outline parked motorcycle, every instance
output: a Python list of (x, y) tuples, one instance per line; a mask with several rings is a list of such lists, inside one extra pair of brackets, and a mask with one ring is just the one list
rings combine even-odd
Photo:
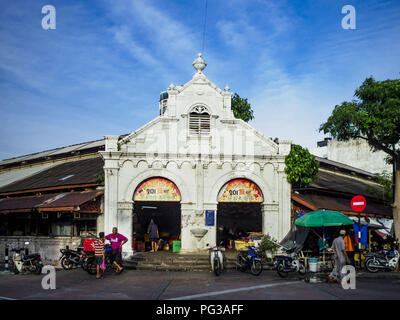
[(398, 249), (398, 243), (396, 240), (392, 245), (391, 249), (389, 251), (382, 253), (367, 253), (364, 263), (367, 270), (372, 273), (375, 273), (379, 271), (393, 271), (395, 270), (400, 259), (400, 255)]
[(243, 272), (250, 269), (251, 273), (256, 276), (260, 275), (263, 269), (263, 266), (261, 260), (258, 255), (256, 248), (253, 246), (247, 246), (248, 250), (246, 251), (239, 251), (237, 258), (236, 265), (237, 269)]
[(221, 274), (222, 270), (226, 270), (226, 264), (225, 247), (222, 246), (223, 242), (221, 242), (219, 246), (216, 246), (208, 249), (210, 253), (209, 255), (211, 267), (214, 272), (217, 277)]
[[(24, 273), (27, 272), (31, 272), (37, 274), (41, 274), (42, 269), (43, 265), (40, 254), (36, 253), (25, 255), (25, 248), (15, 248), (10, 251), (15, 252), (11, 260), (13, 264), (13, 268), (14, 274)], [(29, 241), (24, 244), (29, 244)]]
[(83, 262), (83, 247), (78, 247), (77, 250), (72, 250), (67, 247), (68, 248), (62, 249), (60, 249), (61, 254), (62, 254), (60, 258), (61, 265), (64, 270), (70, 270), (74, 267), (76, 267), (82, 264)]
[(288, 255), (277, 255), (273, 258), (274, 266), (277, 271), (278, 275), (283, 278), (287, 277), (289, 272), (298, 272), (302, 276), (306, 275), (306, 270), (303, 259), (300, 259), (298, 255), (295, 251), (295, 248), (289, 249), (285, 247), (280, 245), (281, 249)]

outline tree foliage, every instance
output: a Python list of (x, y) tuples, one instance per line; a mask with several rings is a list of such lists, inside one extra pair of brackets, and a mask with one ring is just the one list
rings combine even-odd
[(383, 187), (379, 188), (373, 187), (371, 186), (367, 187), (367, 191), (372, 194), (373, 194), (378, 198), (382, 199), (385, 202), (389, 204), (393, 202), (393, 175), (385, 171), (381, 173), (383, 174), (375, 174), (373, 179), (377, 183)]
[(340, 105), (336, 105), (331, 115), (326, 122), (321, 125), (319, 130), (331, 134), (333, 138), (344, 141), (352, 139), (363, 139), (367, 141), (374, 152), (380, 150), (387, 153), (389, 162), (396, 164), (395, 191), (393, 209), (394, 225), (396, 236), (400, 239), (400, 128), (400, 79), (380, 81), (375, 81), (373, 77), (368, 77), (355, 92), (355, 99), (350, 102), (344, 102)]
[(250, 104), (248, 102), (246, 97), (246, 99), (242, 98), (236, 93), (234, 93), (233, 97), (232, 95), (231, 106), (232, 110), (235, 117), (243, 120), (246, 122), (250, 121), (250, 120), (254, 119), (253, 111)]
[(325, 133), (330, 133), (332, 137), (342, 141), (359, 138), (368, 141), (373, 151), (381, 150), (387, 153), (392, 160), (400, 162), (400, 151), (397, 145), (397, 149), (393, 150), (394, 146), (400, 141), (400, 79), (381, 81), (376, 81), (371, 77), (366, 79), (360, 87), (355, 92), (356, 99), (350, 102), (344, 102), (340, 105), (336, 105), (331, 115), (326, 122), (321, 125), (319, 130)]
[(306, 187), (317, 177), (319, 165), (315, 158), (308, 150), (304, 148), (299, 145), (293, 144), (290, 153), (286, 156), (285, 161), (286, 166), (285, 171), (287, 175), (287, 181), (295, 187)]

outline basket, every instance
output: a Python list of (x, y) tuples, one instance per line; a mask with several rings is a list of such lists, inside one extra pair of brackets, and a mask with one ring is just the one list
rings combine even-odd
[(181, 247), (181, 241), (172, 241), (172, 252), (174, 253), (178, 253), (180, 251)]
[(239, 251), (243, 250), (247, 250), (247, 246), (254, 246), (254, 242), (249, 241), (249, 242), (237, 240), (235, 242), (235, 249)]

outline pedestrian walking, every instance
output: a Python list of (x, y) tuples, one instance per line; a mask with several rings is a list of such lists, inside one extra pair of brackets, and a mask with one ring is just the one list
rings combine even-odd
[(346, 265), (346, 261), (350, 265), (350, 261), (347, 255), (346, 250), (345, 243), (343, 237), (345, 236), (346, 232), (345, 230), (340, 230), (339, 237), (335, 238), (332, 244), (332, 248), (334, 252), (334, 260), (335, 264), (333, 270), (329, 276), (329, 280), (332, 282), (341, 282), (342, 276), (341, 269)]
[(95, 240), (93, 244), (94, 246), (95, 256), (97, 267), (97, 272), (96, 279), (100, 279), (101, 278), (100, 271), (100, 267), (104, 260), (104, 247), (105, 241), (104, 232), (100, 232), (99, 234), (99, 238)]
[(158, 245), (159, 233), (157, 224), (155, 223), (153, 219), (152, 218), (148, 227), (147, 232), (149, 235), (149, 236), (151, 243), (152, 248), (151, 252), (154, 252), (158, 250)]
[(118, 228), (114, 227), (111, 234), (107, 235), (106, 239), (110, 241), (111, 245), (112, 252), (111, 253), (112, 262), (116, 267), (117, 268), (116, 273), (120, 273), (125, 269), (121, 266), (122, 264), (122, 247), (128, 240), (128, 238), (127, 238), (121, 234), (118, 233)]
[(350, 260), (350, 264), (354, 267), (355, 267), (355, 262), (354, 258), (355, 250), (355, 243), (354, 232), (353, 230), (349, 230), (349, 232), (344, 236), (345, 248), (346, 253)]

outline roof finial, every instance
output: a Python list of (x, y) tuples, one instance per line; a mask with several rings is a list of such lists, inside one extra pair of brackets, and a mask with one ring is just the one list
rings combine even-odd
[(198, 73), (201, 73), (202, 71), (207, 65), (205, 61), (202, 57), (202, 54), (200, 53), (198, 53), (198, 58), (194, 60), (192, 64), (195, 69), (196, 69)]

